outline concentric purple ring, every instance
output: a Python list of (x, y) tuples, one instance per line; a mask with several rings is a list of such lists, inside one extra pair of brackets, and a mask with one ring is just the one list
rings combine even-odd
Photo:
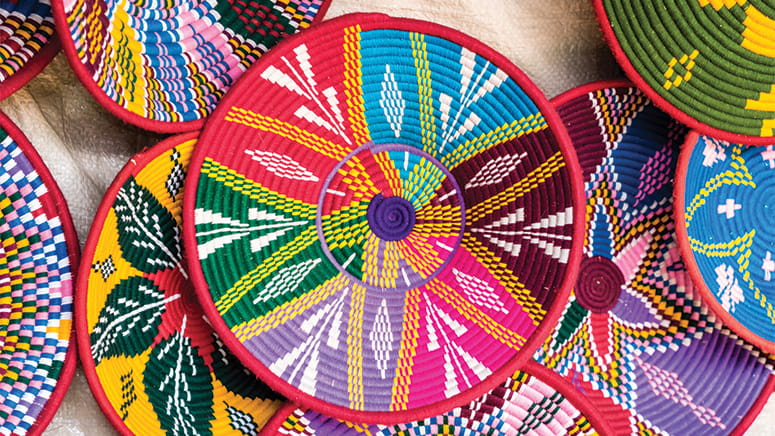
[[(339, 162), (328, 174), (319, 195), (316, 217), (316, 228), (323, 252), (332, 264), (341, 272), (364, 288), (381, 292), (384, 288), (367, 283), (351, 274), (335, 257), (331, 251), (325, 236), (322, 224), (322, 215), (326, 194), (334, 178), (340, 169), (351, 159), (365, 150), (369, 150), (372, 154), (376, 154), (387, 151), (405, 152), (413, 154), (428, 161), (442, 172), (453, 189), (448, 194), (455, 197), (460, 207), (460, 228), (459, 235), (446, 258), (438, 268), (425, 278), (419, 276), (411, 279), (407, 285), (398, 285), (393, 289), (397, 291), (406, 291), (423, 285), (431, 280), (439, 274), (453, 258), (459, 246), (465, 225), (465, 205), (461, 190), (457, 181), (450, 171), (439, 161), (427, 153), (416, 147), (394, 143), (376, 144), (370, 141), (352, 151)], [(401, 197), (386, 197), (380, 194), (374, 197), (369, 205), (367, 213), (370, 229), (379, 237), (387, 241), (395, 241), (402, 240), (411, 233), (415, 226), (416, 218), (414, 209), (409, 201)], [(387, 224), (389, 214), (405, 207), (404, 202), (412, 209), (411, 226), (403, 227), (399, 230), (389, 228), (395, 224)], [(390, 200), (386, 205), (381, 205)], [(371, 211), (372, 207), (376, 209)]]

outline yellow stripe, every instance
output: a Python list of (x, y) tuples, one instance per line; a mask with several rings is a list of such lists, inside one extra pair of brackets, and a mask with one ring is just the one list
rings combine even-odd
[(753, 292), (756, 299), (765, 310), (767, 316), (772, 324), (775, 324), (775, 307), (768, 301), (766, 296), (751, 278), (749, 268), (752, 251), (751, 247), (757, 231), (754, 229), (744, 235), (724, 243), (709, 244), (701, 242), (694, 238), (689, 237), (689, 239), (692, 250), (709, 257), (728, 257), (737, 256), (738, 270), (743, 276), (743, 280)]
[(416, 287), (409, 290), (406, 295), (404, 307), (405, 307), (402, 329), (402, 337), (394, 380), (392, 390), (392, 396), (390, 408), (391, 411), (399, 411), (408, 409), (409, 397), (409, 387), (413, 373), (414, 361), (417, 351), (419, 332), (419, 311), (421, 294), (420, 287)]
[(775, 118), (771, 119), (763, 120), (762, 124), (761, 135), (762, 136), (774, 136), (775, 134)]
[(358, 199), (370, 199), (381, 192), (376, 187), (371, 179), (372, 177), (361, 161), (356, 156), (346, 162), (338, 171), (342, 178), (342, 183), (346, 186), (348, 190), (353, 192), (353, 196)]
[(477, 308), (448, 285), (440, 280), (431, 280), (425, 286), (428, 290), (432, 292), (451, 306), (466, 319), (503, 344), (515, 350), (519, 350), (525, 345), (526, 339), (516, 332), (508, 329), (494, 320), (488, 315)]
[(399, 241), (385, 241), (384, 259), (382, 262), (382, 273), (380, 279), (383, 283), (381, 286), (385, 288), (391, 288), (398, 287), (396, 283), (399, 275), (399, 259), (401, 259), (401, 250), (399, 245)]
[(439, 158), (441, 163), (451, 171), (463, 162), (475, 155), (484, 152), (497, 145), (514, 139), (521, 136), (539, 131), (547, 128), (546, 121), (541, 114), (537, 113), (498, 127), (474, 139), (466, 141), (451, 152)]
[(463, 237), (461, 245), (464, 247), (482, 263), (488, 270), (510, 293), (528, 314), (535, 325), (539, 325), (546, 315), (546, 311), (541, 304), (537, 302), (530, 292), (525, 286), (504, 263), (498, 261), (499, 257), (492, 252), (469, 233), (465, 233)]
[(775, 111), (775, 85), (773, 85), (768, 92), (760, 92), (758, 100), (747, 99), (745, 107), (747, 109), (761, 111)]
[(269, 133), (272, 133), (297, 143), (300, 145), (308, 148), (315, 152), (335, 160), (340, 161), (348, 154), (348, 149), (318, 136), (289, 123), (259, 114), (246, 109), (236, 107), (232, 107), (224, 118), (227, 121), (243, 125)]
[(473, 207), (469, 210), (466, 217), (467, 223), (472, 223), (508, 205), (513, 203), (514, 199), (522, 196), (537, 187), (556, 174), (559, 170), (565, 166), (564, 158), (559, 150), (546, 161), (539, 166), (524, 177), (518, 182), (504, 191)]
[(304, 219), (313, 219), (316, 215), (316, 205), (311, 205), (298, 200), (289, 198), (274, 192), (251, 180), (231, 169), (207, 157), (202, 165), (201, 173), (219, 182), (235, 191), (242, 194), (263, 204), (269, 205), (273, 208), (291, 214), (296, 217)]
[(374, 159), (378, 165), (382, 174), (384, 175), (389, 187), (392, 191), (393, 195), (398, 196), (402, 196), (404, 195), (402, 187), (401, 178), (398, 170), (396, 169), (392, 160), (387, 153), (377, 153), (374, 157)]
[(259, 283), (274, 273), (280, 267), (300, 252), (309, 247), (318, 241), (317, 229), (313, 222), (309, 228), (301, 233), (293, 240), (278, 250), (273, 253), (259, 265), (241, 278), (216, 301), (215, 305), (218, 311), (223, 314), (230, 310), (239, 300)]
[(353, 285), (350, 308), (347, 336), (348, 354), (348, 388), (350, 408), (356, 410), (364, 410), (363, 357), (363, 330), (364, 306), (366, 290), (363, 286)]
[(428, 242), (428, 233), (421, 233), (419, 230), (409, 235), (406, 239), (396, 242), (399, 250), (408, 265), (423, 278), (427, 278), (442, 265), (443, 260), (436, 246)]
[(729, 242), (712, 244), (704, 243), (694, 238), (688, 237), (693, 251), (709, 257), (725, 257), (738, 255), (742, 249), (746, 249), (750, 248), (756, 233), (755, 229)]
[(429, 204), (416, 212), (416, 219), (417, 223), (414, 228), (417, 234), (431, 234), (437, 237), (451, 237), (460, 234), (461, 208), (458, 206)]
[(703, 7), (709, 4), (717, 11), (721, 9), (722, 7), (727, 8), (731, 8), (737, 5), (743, 6), (748, 0), (699, 0), (699, 4)]
[(425, 35), (417, 33), (410, 33), (412, 51), (418, 84), (418, 90), (420, 109), (419, 119), (421, 129), (423, 150), (427, 153), (431, 154), (435, 154), (436, 143), (435, 120), (432, 93), (432, 85), (430, 65), (428, 59), (427, 47), (425, 41)]
[(747, 16), (743, 23), (746, 28), (742, 33), (743, 39), (741, 46), (757, 54), (771, 58), (775, 57), (775, 20), (767, 16), (760, 11), (753, 5), (749, 5), (745, 10)]
[(753, 188), (757, 188), (741, 154), (742, 150), (739, 145), (735, 145), (732, 149), (730, 166), (733, 168), (717, 175), (706, 182), (704, 187), (699, 191), (689, 203), (684, 213), (687, 228), (689, 227), (697, 210), (705, 204), (708, 196), (721, 187), (728, 184), (747, 186)]
[(365, 117), (365, 102), (362, 95), (362, 75), (361, 70), (362, 66), (360, 52), (361, 46), (360, 25), (344, 28), (344, 80), (346, 100), (346, 104), (354, 138), (357, 144), (365, 144), (371, 140)]
[(243, 323), (231, 329), (239, 341), (243, 342), (253, 337), (282, 325), (308, 310), (313, 306), (341, 292), (350, 283), (350, 279), (342, 274), (339, 274), (311, 291), (285, 304), (274, 309), (270, 312), (263, 316)]
[(378, 270), (379, 248), (380, 239), (375, 234), (371, 233), (363, 243), (363, 250), (362, 255), (363, 265), (362, 267), (363, 275), (360, 279), (366, 279), (369, 285), (374, 286), (380, 286), (382, 282), (378, 282), (379, 277)]

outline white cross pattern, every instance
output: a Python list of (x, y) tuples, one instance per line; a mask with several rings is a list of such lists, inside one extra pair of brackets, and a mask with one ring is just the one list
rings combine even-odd
[(724, 161), (726, 158), (724, 147), (715, 140), (704, 139), (705, 146), (703, 152), (704, 159), (703, 160), (703, 166), (707, 167), (711, 167), (720, 161)]
[(767, 251), (766, 257), (762, 261), (762, 268), (764, 272), (764, 279), (770, 282), (772, 273), (775, 272), (775, 260), (772, 259), (770, 251)]
[(724, 204), (718, 205), (717, 210), (718, 214), (725, 214), (726, 218), (729, 219), (735, 217), (736, 211), (742, 209), (742, 205), (736, 204), (734, 199), (728, 198)]
[(769, 168), (771, 169), (775, 169), (775, 150), (772, 145), (768, 146), (767, 146), (765, 151), (761, 152), (760, 155), (761, 155), (763, 160), (769, 163)]

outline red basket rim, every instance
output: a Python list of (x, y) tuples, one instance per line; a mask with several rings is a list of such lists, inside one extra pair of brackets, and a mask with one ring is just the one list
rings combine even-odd
[(5, 99), (21, 88), (40, 73), (54, 58), (59, 52), (62, 46), (56, 33), (52, 36), (52, 40), (48, 41), (33, 57), (29, 62), (25, 63), (23, 67), (8, 78), (0, 83), (0, 100)]
[[(588, 419), (595, 431), (603, 435), (612, 435), (613, 432), (603, 414), (591, 404), (587, 398), (567, 381), (553, 371), (533, 360), (528, 360), (519, 371), (526, 373), (536, 378), (550, 387), (567, 399), (580, 411), (582, 415)], [(292, 403), (288, 403), (279, 409), (263, 429), (260, 435), (271, 435), (278, 434), (280, 428), (290, 415), (300, 407)]]

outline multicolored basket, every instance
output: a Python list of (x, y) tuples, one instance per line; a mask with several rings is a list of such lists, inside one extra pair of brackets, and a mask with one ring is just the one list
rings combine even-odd
[(133, 2), (129, 0), (53, 0), (54, 11), (65, 52), (76, 74), (97, 101), (115, 115), (128, 122), (147, 129), (162, 132), (180, 132), (198, 129), (223, 95), (244, 71), (284, 37), (307, 27), (323, 16), (330, 2), (326, 0), (198, 0)]
[(72, 340), (72, 266), (78, 262), (78, 241), (64, 198), (40, 157), (23, 134), (4, 114), (0, 114), (0, 340), (3, 346), (0, 352), (0, 434), (19, 435), (40, 435), (52, 418), (63, 399), (75, 371), (76, 361), (74, 344)]
[(54, 21), (49, 0), (2, 0), (0, 4), (0, 99), (5, 98), (24, 85), (41, 71), (54, 57), (60, 50), (59, 40), (54, 35)]
[(775, 382), (771, 375), (773, 359), (727, 330), (709, 313), (683, 264), (676, 240), (672, 201), (672, 183), (680, 145), (687, 129), (656, 108), (639, 90), (626, 83), (595, 83), (571, 90), (554, 101), (576, 147), (586, 180), (587, 208), (585, 244), (579, 277), (558, 326), (534, 358), (566, 378), (605, 415), (615, 434), (720, 435), (743, 432), (765, 404)]
[(195, 151), (184, 204), (184, 239), (196, 287), (207, 314), (228, 346), (271, 387), (303, 405), (339, 419), (384, 424), (413, 421), (442, 413), (483, 395), (512, 374), (544, 340), (566, 300), (581, 255), (583, 214), (580, 169), (557, 115), (539, 91), (514, 65), (476, 40), (435, 24), (374, 14), (356, 14), (330, 21), (280, 44), (230, 92), (211, 118)]
[(561, 436), (565, 435), (584, 436), (612, 434), (608, 428), (605, 420), (578, 391), (556, 374), (531, 360), (524, 367), (490, 392), (467, 405), (452, 410), (444, 414), (419, 421), (391, 426), (356, 424), (340, 421), (311, 410), (299, 409), (290, 403), (281, 409), (266, 427), (266, 433), (276, 435), (306, 436), (318, 435), (358, 436), (366, 434), (376, 436), (399, 436), (442, 435), (477, 436), (482, 435), (502, 436), (533, 435)]
[(202, 314), (182, 263), (180, 228), (183, 182), (197, 134), (188, 134), (165, 140), (153, 148), (134, 157), (119, 174), (105, 196), (93, 224), (80, 268), (76, 305), (80, 353), (86, 375), (98, 403), (115, 428), (124, 435), (255, 435), (285, 402), (251, 374), (227, 351)]
[(733, 144), (692, 132), (687, 138), (680, 160), (676, 188), (676, 216), (680, 246), (689, 270), (705, 300), (719, 318), (740, 336), (770, 353), (775, 353), (775, 246), (775, 150), (773, 146), (761, 147)]
[(595, 0), (599, 21), (616, 58), (628, 76), (658, 106), (680, 121), (707, 135), (729, 141), (760, 145), (775, 143), (775, 5), (769, 0), (649, 0), (634, 2), (630, 0)]

